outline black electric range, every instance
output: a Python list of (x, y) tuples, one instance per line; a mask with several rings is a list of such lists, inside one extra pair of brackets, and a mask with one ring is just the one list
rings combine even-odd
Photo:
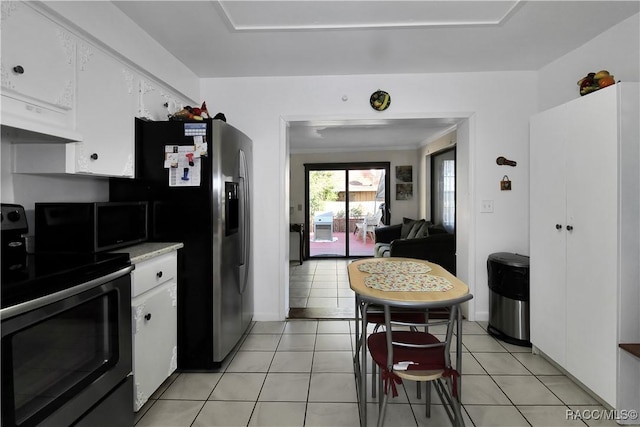
[(2, 257), (2, 266), (0, 284), (0, 304), (2, 309), (60, 291), (102, 277), (131, 265), (128, 253), (71, 253), (67, 252), (27, 254), (25, 236), (29, 230), (24, 207), (17, 204), (1, 203), (0, 208), (0, 250)]
[(1, 308), (5, 308), (43, 296), (51, 294), (104, 276), (131, 265), (128, 253), (38, 253), (25, 255), (24, 262), (20, 268), (8, 270), (3, 269), (0, 288), (1, 292)]

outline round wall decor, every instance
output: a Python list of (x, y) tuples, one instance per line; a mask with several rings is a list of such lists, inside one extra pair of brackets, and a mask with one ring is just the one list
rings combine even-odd
[(370, 104), (373, 109), (380, 111), (386, 110), (389, 106), (391, 101), (390, 96), (386, 91), (378, 90), (372, 94), (370, 98)]

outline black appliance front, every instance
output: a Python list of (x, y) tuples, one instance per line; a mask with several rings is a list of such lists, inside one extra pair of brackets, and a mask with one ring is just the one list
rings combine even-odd
[[(42, 257), (29, 255), (27, 261), (31, 268), (22, 275), (3, 277), (3, 299), (0, 314), (2, 321), (2, 359), (1, 363), (2, 381), (2, 423), (3, 427), (24, 426), (54, 426), (71, 425), (80, 419), (89, 415), (94, 407), (104, 407), (103, 400), (115, 390), (121, 387), (131, 374), (132, 368), (130, 295), (131, 291), (130, 266), (118, 256), (104, 257), (107, 261), (78, 266), (74, 275), (64, 271), (63, 264)], [(129, 410), (121, 415), (126, 422), (112, 426), (131, 425), (133, 421), (132, 398), (126, 402)], [(119, 406), (125, 404), (120, 398)], [(103, 267), (110, 272), (104, 274)]]
[(103, 202), (44, 203), (35, 203), (35, 229), (37, 237), (37, 252), (102, 252), (139, 243), (147, 240), (147, 202), (128, 201), (123, 203)]
[(8, 204), (2, 203), (0, 206), (0, 243), (0, 247), (2, 270), (2, 274), (11, 274), (12, 271), (20, 270), (25, 267), (26, 259), (26, 241), (24, 236), (28, 231), (28, 226), (24, 207), (16, 204)]
[[(211, 302), (213, 298), (213, 268), (201, 268), (211, 265), (213, 233), (211, 221), (212, 211), (211, 167), (208, 161), (202, 160), (200, 174), (201, 186), (173, 188), (168, 187), (168, 172), (163, 166), (165, 162), (165, 144), (193, 144), (193, 136), (185, 136), (185, 123), (179, 121), (151, 122), (135, 119), (136, 147), (136, 179), (110, 178), (110, 201), (126, 201), (143, 200), (149, 202), (149, 239), (153, 241), (180, 241), (185, 246), (178, 254), (178, 304), (177, 308), (178, 324), (178, 369), (182, 371), (195, 370), (199, 371), (217, 369), (220, 364), (213, 362), (213, 327), (211, 319)], [(207, 121), (205, 141), (210, 143), (212, 139), (210, 121)]]

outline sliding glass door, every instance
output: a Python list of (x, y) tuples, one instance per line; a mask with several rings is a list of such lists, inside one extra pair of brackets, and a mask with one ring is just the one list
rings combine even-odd
[(373, 256), (375, 234), (374, 230), (380, 224), (387, 221), (384, 206), (388, 206), (389, 162), (368, 163), (330, 164), (305, 164), (306, 180), (305, 184), (307, 221), (306, 228), (308, 234), (305, 241), (308, 246), (306, 252), (310, 258), (327, 257), (352, 257)]

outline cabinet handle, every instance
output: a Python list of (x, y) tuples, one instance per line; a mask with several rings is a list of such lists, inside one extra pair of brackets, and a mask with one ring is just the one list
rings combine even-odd
[(98, 154), (96, 153), (94, 153), (90, 155), (90, 158), (93, 160), (97, 160), (98, 158)]
[(20, 65), (16, 65), (18, 66), (13, 67), (13, 71), (17, 74), (23, 74), (24, 72), (24, 68)]
[(148, 321), (150, 320), (152, 316), (151, 313), (147, 313), (144, 317), (145, 320)]
[(562, 225), (560, 224), (556, 224), (555, 227), (557, 230), (561, 230), (562, 229)]
[(566, 226), (568, 227), (566, 227), (568, 231), (572, 231), (573, 230), (573, 226), (569, 225)]
[(157, 277), (158, 278), (162, 278), (163, 274), (162, 270), (161, 272), (160, 270), (159, 273), (158, 271), (156, 275)]

